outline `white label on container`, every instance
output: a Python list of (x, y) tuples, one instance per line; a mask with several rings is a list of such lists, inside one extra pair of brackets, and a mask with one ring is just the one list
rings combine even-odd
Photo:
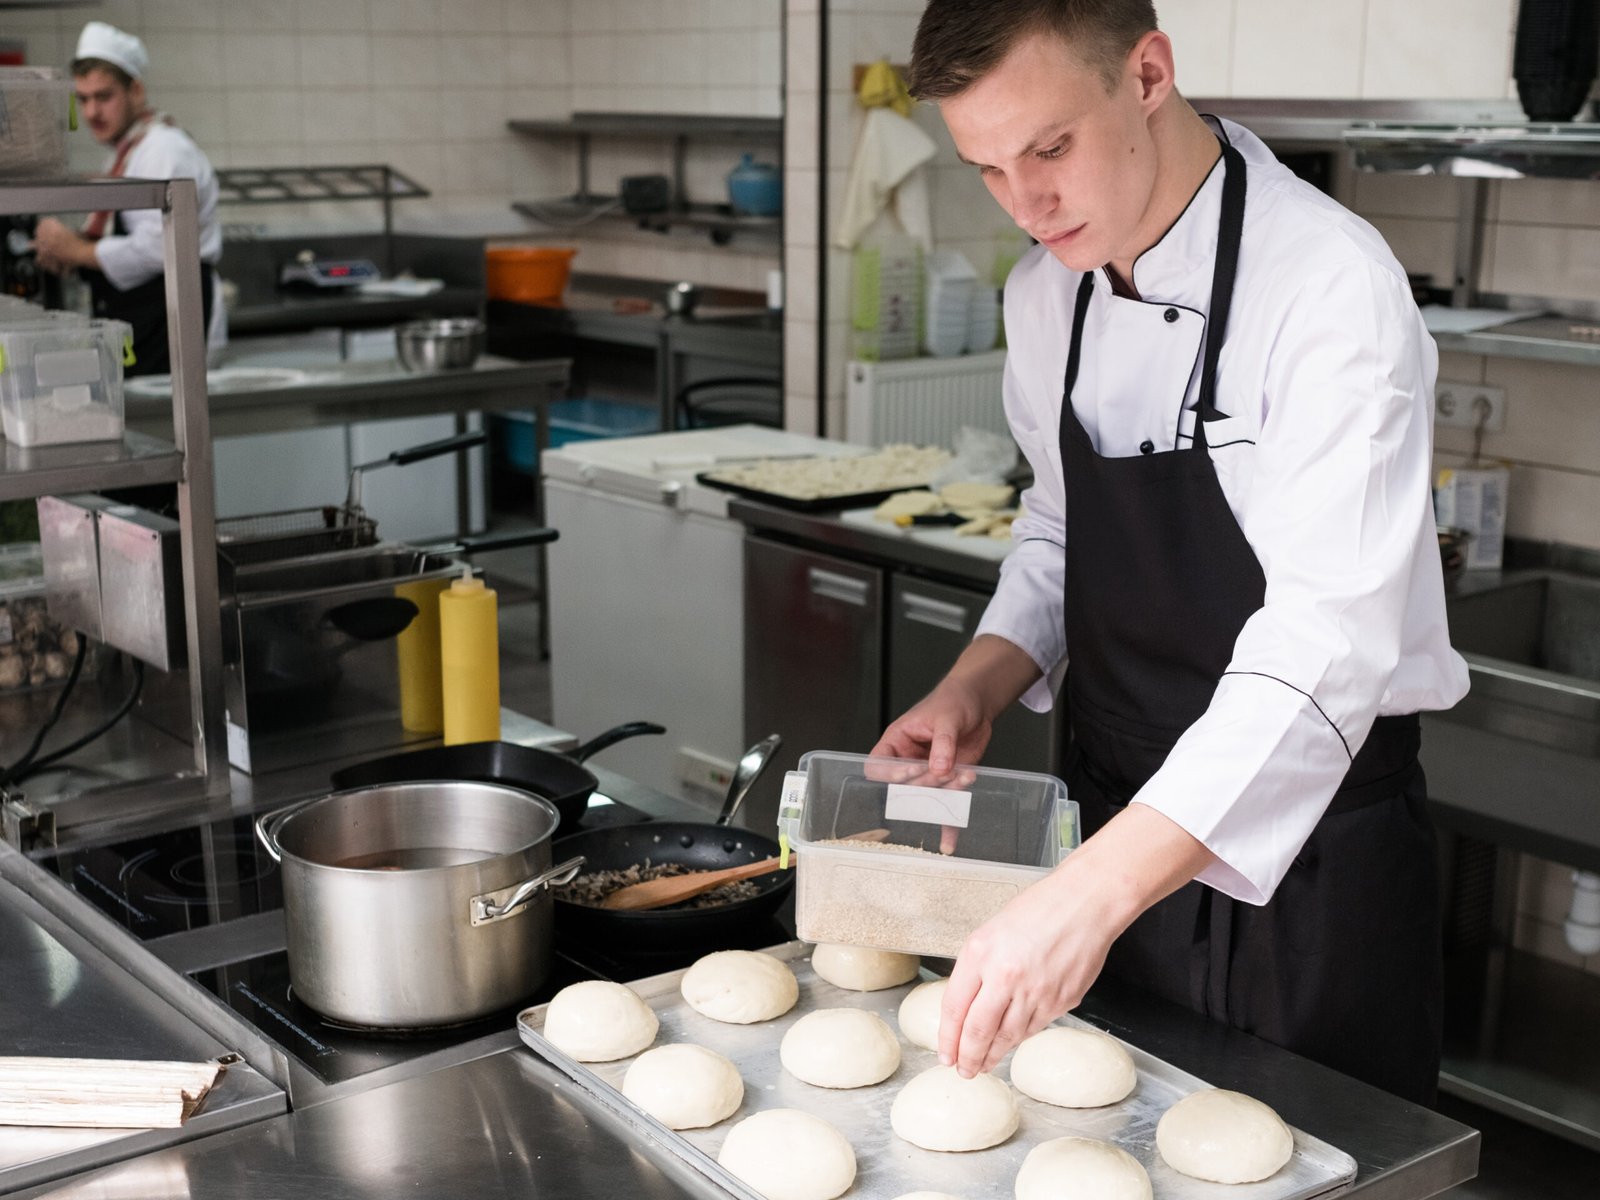
[(884, 815), (886, 820), (904, 820), (966, 828), (969, 824), (971, 793), (919, 786), (888, 784)]
[(99, 383), (102, 379), (102, 370), (100, 354), (97, 350), (90, 348), (36, 354), (34, 362), (38, 384), (42, 387), (57, 387), (66, 385)]

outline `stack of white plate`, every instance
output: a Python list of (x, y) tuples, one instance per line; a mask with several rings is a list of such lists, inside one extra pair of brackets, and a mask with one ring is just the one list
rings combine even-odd
[(979, 353), (993, 349), (998, 338), (1000, 317), (999, 292), (986, 284), (975, 288), (970, 309), (967, 348), (968, 353)]
[(957, 251), (938, 251), (929, 256), (927, 272), (927, 299), (924, 330), (924, 347), (929, 354), (942, 357), (959, 355), (966, 350), (970, 331), (973, 296), (976, 289), (976, 272), (968, 260)]

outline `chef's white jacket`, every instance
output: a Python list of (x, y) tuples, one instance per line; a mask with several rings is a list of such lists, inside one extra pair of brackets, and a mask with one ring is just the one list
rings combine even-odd
[[(217, 213), (219, 188), (211, 163), (193, 140), (179, 127), (154, 123), (130, 152), (122, 170), (123, 177), (153, 179), (192, 178), (196, 184), (200, 260), (214, 266), (221, 260), (222, 235)], [(158, 210), (130, 210), (119, 214), (126, 233), (119, 236), (108, 231), (95, 245), (101, 270), (113, 287), (125, 292), (163, 273), (162, 213)], [(226, 342), (226, 317), (218, 278), (207, 341), (212, 352)], [(107, 163), (107, 172), (116, 159), (114, 153)]]
[[(1198, 878), (1234, 898), (1261, 905), (1270, 898), (1330, 801), (1377, 716), (1449, 708), (1467, 692), (1467, 667), (1449, 645), (1431, 496), (1431, 424), (1437, 356), (1399, 264), (1374, 228), (1295, 176), (1253, 135), (1233, 122), (1213, 122), (1248, 162), (1248, 191), (1237, 280), (1218, 372), (1216, 405), (1227, 416), (1206, 426), (1221, 491), (1266, 574), (1265, 604), (1245, 623), (1211, 703), (1136, 797), (1200, 839), (1217, 858)], [(1224, 170), (1220, 160), (1173, 227), (1133, 265), (1138, 300), (1115, 296), (1104, 271), (1096, 271), (1073, 407), (1101, 456), (1132, 456), (1148, 441), (1160, 453), (1189, 446), (1210, 297)], [(1063, 627), (1064, 546), (1072, 531), (1065, 505), (1058, 429), (1074, 301), (1081, 277), (1036, 245), (1020, 260), (1006, 284), (1004, 308), (1008, 346), (1003, 398), (1010, 427), (1035, 472), (999, 586), (977, 632), (1001, 636), (1028, 652), (1045, 675), (1022, 699), (1037, 711), (1049, 708), (1071, 656)]]

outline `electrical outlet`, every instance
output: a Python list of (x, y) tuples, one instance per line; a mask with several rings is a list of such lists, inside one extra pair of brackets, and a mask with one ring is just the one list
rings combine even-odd
[(1499, 432), (1504, 429), (1506, 398), (1504, 389), (1481, 384), (1471, 384), (1440, 379), (1436, 381), (1434, 418), (1437, 425), (1470, 428), (1477, 427), (1485, 405), (1488, 405), (1488, 418), (1484, 425), (1485, 432)]
[(677, 773), (679, 780), (690, 786), (712, 794), (720, 798), (730, 786), (735, 770), (735, 764), (689, 747), (680, 747), (676, 753)]

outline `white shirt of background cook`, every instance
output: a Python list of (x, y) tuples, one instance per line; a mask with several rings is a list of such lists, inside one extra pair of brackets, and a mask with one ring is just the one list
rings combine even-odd
[[(1219, 859), (1198, 878), (1230, 896), (1259, 905), (1270, 898), (1328, 804), (1376, 717), (1449, 708), (1467, 692), (1466, 665), (1449, 646), (1430, 489), (1433, 396), (1438, 354), (1413, 301), (1403, 269), (1374, 229), (1284, 168), (1258, 138), (1233, 122), (1211, 122), (1242, 152), (1249, 169), (1243, 240), (1229, 325), (1219, 361), (1217, 404), (1227, 418), (1207, 424), (1208, 442), (1224, 496), (1267, 577), (1265, 603), (1245, 624), (1213, 700), (1134, 800), (1158, 809), (1207, 846)], [(1138, 300), (1114, 296), (1104, 272), (1096, 272), (1073, 407), (1101, 455), (1132, 456), (1147, 439), (1162, 453), (1189, 446), (1209, 301), (1224, 169), (1220, 160), (1178, 221), (1133, 266)], [(1072, 530), (1065, 506), (1058, 432), (1073, 305), (1081, 277), (1035, 245), (1014, 268), (1004, 291), (1008, 346), (1003, 395), (1010, 427), (1035, 472), (996, 594), (977, 630), (1013, 641), (1035, 660), (1046, 676), (1022, 698), (1035, 710), (1049, 709), (1071, 654), (1063, 630), (1064, 545)]]
[[(196, 180), (200, 259), (215, 266), (222, 255), (222, 235), (217, 213), (219, 188), (211, 163), (193, 140), (180, 128), (160, 124), (152, 126), (129, 154), (122, 173), (125, 178), (164, 179), (188, 178)], [(162, 213), (158, 210), (129, 210), (120, 214), (126, 235), (108, 233), (97, 242), (97, 257), (108, 282), (123, 292), (150, 280), (163, 272)], [(226, 342), (226, 316), (219, 292), (215, 297), (207, 339), (213, 352)], [(108, 171), (115, 155), (105, 165)]]

